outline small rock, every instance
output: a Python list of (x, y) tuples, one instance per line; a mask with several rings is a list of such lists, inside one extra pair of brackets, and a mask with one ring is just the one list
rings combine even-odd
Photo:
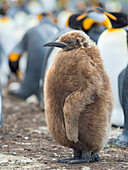
[(28, 137), (24, 137), (25, 141), (26, 140), (30, 139)]
[(83, 165), (82, 170), (90, 170), (90, 167), (84, 166)]

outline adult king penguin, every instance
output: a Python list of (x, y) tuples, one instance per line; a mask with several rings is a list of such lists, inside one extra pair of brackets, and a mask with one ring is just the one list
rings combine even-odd
[(1, 87), (1, 83), (0, 86), (0, 124), (2, 128), (3, 126), (3, 115), (2, 104), (2, 100)]
[(108, 27), (109, 25), (108, 19), (106, 18), (104, 14), (100, 13), (98, 13), (94, 11), (91, 10), (86, 13), (82, 14), (80, 13), (76, 13), (72, 15), (68, 18), (66, 22), (66, 26), (67, 26), (74, 29), (79, 30), (83, 30), (93, 41), (97, 42), (98, 39), (100, 35), (105, 29), (105, 27)]
[[(104, 63), (106, 69), (110, 77), (115, 97), (115, 106), (113, 112), (111, 121), (113, 125), (119, 126), (123, 126), (124, 124), (124, 119), (123, 110), (120, 103), (118, 89), (118, 77), (121, 71), (126, 67), (127, 59), (127, 43), (126, 45), (127, 37), (127, 33), (124, 29), (119, 27), (123, 27), (127, 25), (127, 16), (124, 14), (120, 13), (108, 13), (110, 12), (104, 10), (104, 13), (98, 13), (98, 14), (95, 12), (91, 13), (94, 14), (91, 16), (86, 13), (79, 16), (76, 20), (80, 21), (78, 22), (70, 20), (69, 24), (76, 29), (76, 28), (85, 27), (87, 23), (86, 19), (91, 19), (91, 23), (95, 23), (96, 22), (100, 24), (104, 25), (109, 28), (101, 34), (98, 41), (98, 46), (100, 50)], [(99, 10), (103, 12), (103, 8), (96, 8)], [(113, 15), (120, 16), (121, 14), (120, 18), (116, 19), (117, 18)], [(124, 19), (120, 20), (121, 16), (122, 17), (126, 19)], [(119, 85), (119, 92), (121, 88)], [(111, 22), (115, 22), (112, 25)], [(122, 60), (122, 57), (119, 56), (124, 56)], [(116, 59), (113, 57), (115, 55)], [(119, 77), (122, 77), (122, 73), (121, 76)], [(90, 16), (91, 18), (88, 17)], [(81, 20), (81, 25), (80, 23)]]
[(91, 161), (89, 160), (99, 161), (100, 159), (97, 154), (102, 148), (107, 141), (108, 137), (108, 133), (110, 128), (110, 119), (113, 103), (113, 97), (112, 93), (109, 79), (104, 69), (101, 57), (97, 48), (94, 42), (84, 33), (80, 31), (73, 31), (67, 33), (63, 35), (55, 42), (44, 44), (47, 46), (57, 47), (61, 48), (55, 57), (53, 62), (48, 71), (46, 75), (44, 88), (45, 104), (45, 112), (49, 131), (51, 135), (58, 143), (62, 145), (74, 149), (74, 157), (70, 158), (63, 159), (59, 159), (58, 162), (65, 163), (73, 164), (78, 163), (87, 163)]
[[(126, 108), (127, 102), (127, 97), (126, 99), (127, 94), (126, 89), (127, 91), (127, 72), (125, 72), (124, 68), (126, 68), (127, 62), (127, 55), (128, 57), (127, 50), (127, 30), (128, 20), (128, 18), (126, 14), (119, 12), (121, 13), (115, 13), (113, 12), (111, 13), (101, 8), (97, 8), (97, 10), (99, 10), (105, 14), (106, 15), (106, 19), (101, 23), (104, 24), (108, 23), (107, 24), (109, 28), (100, 35), (98, 42), (98, 46), (100, 50), (104, 63), (106, 69), (110, 77), (112, 86), (114, 93), (115, 99), (115, 103), (111, 120), (111, 123), (116, 126), (124, 126), (124, 130), (121, 136), (118, 137), (118, 142), (115, 143), (121, 143), (125, 145), (128, 143), (128, 119), (127, 106)], [(87, 13), (80, 15), (77, 20), (81, 20), (85, 19), (86, 21), (86, 17)], [(80, 28), (78, 22), (74, 22), (76, 28)], [(98, 23), (102, 22), (100, 17), (98, 20), (98, 14), (97, 16), (96, 14)], [(123, 107), (123, 109), (122, 110), (121, 103)], [(119, 82), (119, 86), (118, 88), (118, 84)], [(119, 80), (118, 78), (119, 75)]]
[(42, 68), (45, 67), (46, 59), (46, 49), (42, 48), (42, 42), (46, 43), (45, 42), (58, 32), (58, 29), (55, 24), (53, 24), (47, 16), (47, 13), (43, 13), (40, 15), (39, 16), (41, 20), (41, 23), (37, 26), (27, 31), (24, 36), (20, 43), (14, 48), (12, 52), (9, 56), (9, 65), (13, 73), (14, 72), (20, 79), (21, 77), (21, 75), (19, 67), (19, 63), (20, 57), (21, 57), (23, 52), (27, 51), (27, 64), (25, 72), (25, 78), (24, 76), (23, 81), (20, 85), (20, 88), (13, 90), (15, 89), (8, 91), (12, 94), (18, 97), (25, 99), (33, 94), (36, 95), (36, 96), (39, 101), (41, 100), (40, 91), (40, 87), (39, 83), (41, 76)]
[[(113, 90), (115, 98), (115, 103), (113, 111), (111, 120), (113, 125), (114, 124), (117, 126), (123, 126), (124, 124), (124, 129), (122, 133), (122, 134), (117, 137), (117, 140), (116, 140), (111, 143), (118, 145), (128, 145), (128, 87), (128, 68), (127, 64), (128, 58), (127, 60), (128, 55), (127, 46), (127, 32), (125, 29), (128, 24), (128, 16), (124, 13), (118, 12), (120, 13), (110, 12), (109, 12), (100, 8), (96, 8), (98, 10), (105, 13), (110, 20), (112, 26), (108, 29), (102, 33), (98, 41), (98, 46), (100, 50), (100, 52), (103, 58), (104, 64), (108, 74), (110, 77)], [(119, 88), (118, 85), (118, 75), (120, 79), (120, 81)], [(122, 70), (124, 70), (121, 75), (120, 74)], [(120, 91), (120, 96), (119, 94)]]

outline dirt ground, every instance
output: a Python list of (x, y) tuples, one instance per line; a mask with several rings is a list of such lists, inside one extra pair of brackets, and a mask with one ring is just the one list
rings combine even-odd
[[(100, 157), (103, 161), (99, 163), (95, 163), (76, 165), (71, 165), (56, 163), (56, 160), (59, 158), (70, 157), (72, 154), (72, 150), (58, 145), (49, 135), (45, 119), (45, 116), (41, 108), (36, 104), (32, 103), (28, 103), (25, 101), (15, 98), (14, 96), (8, 95), (7, 91), (7, 87), (2, 88), (3, 103), (4, 121), (4, 125), (3, 129), (0, 129), (0, 169), (5, 170), (16, 169), (20, 170), (27, 169), (39, 169), (46, 170), (50, 169), (61, 170), (71, 169), (76, 170), (106, 170), (115, 170), (128, 169), (128, 147), (124, 147), (108, 146), (108, 145), (100, 152)], [(118, 128), (112, 128), (111, 138), (115, 138), (119, 134), (120, 134), (122, 130)]]

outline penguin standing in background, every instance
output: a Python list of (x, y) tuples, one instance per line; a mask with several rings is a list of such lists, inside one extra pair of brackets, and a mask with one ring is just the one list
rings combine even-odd
[(90, 10), (92, 11), (88, 11), (88, 12), (83, 14), (79, 13), (74, 14), (69, 17), (66, 22), (66, 26), (67, 26), (74, 29), (78, 30), (82, 30), (87, 34), (88, 34), (91, 39), (96, 42), (97, 42), (98, 39), (100, 35), (105, 29), (106, 26), (107, 28), (110, 24), (109, 20), (108, 19), (105, 15), (101, 13), (97, 13), (97, 12)]
[[(112, 86), (115, 98), (115, 104), (111, 120), (113, 124), (115, 123), (116, 126), (124, 126), (123, 133), (116, 138), (118, 139), (111, 142), (110, 143), (118, 145), (128, 145), (128, 68), (127, 64), (128, 62), (127, 35), (127, 31), (124, 29), (127, 29), (128, 21), (128, 16), (124, 13), (118, 12), (120, 13), (110, 12), (109, 12), (100, 8), (96, 8), (99, 10), (105, 13), (110, 20), (112, 27), (108, 29), (104, 32), (101, 35), (98, 41), (98, 46), (100, 49), (101, 54), (103, 58), (104, 64), (109, 76), (110, 76)], [(122, 69), (124, 71), (121, 73)], [(118, 84), (119, 82), (119, 86), (118, 88)]]
[(41, 100), (40, 93), (40, 89), (39, 82), (41, 77), (42, 67), (45, 67), (46, 53), (47, 49), (43, 48), (42, 47), (42, 42), (45, 43), (49, 39), (55, 34), (58, 32), (58, 28), (53, 24), (51, 22), (45, 14), (46, 13), (43, 13), (40, 25), (29, 30), (27, 32), (24, 36), (20, 43), (14, 48), (12, 52), (9, 56), (9, 64), (12, 71), (16, 73), (16, 74), (20, 79), (21, 75), (21, 74), (19, 70), (19, 63), (20, 57), (22, 54), (22, 53), (26, 51), (27, 53), (27, 64), (25, 73), (25, 77), (23, 79), (22, 83), (20, 84), (20, 88), (13, 90), (9, 90), (9, 93), (21, 98), (25, 99), (33, 94), (36, 95), (36, 96), (39, 101)]
[(1, 87), (1, 83), (0, 85), (0, 126), (3, 127), (3, 115), (2, 104), (2, 100)]
[(14, 34), (15, 28), (15, 24), (14, 20), (8, 17), (4, 16), (0, 18), (0, 47), (2, 50), (0, 52), (1, 64), (0, 71), (1, 85), (6, 85), (8, 81), (9, 70), (8, 63), (8, 55), (14, 47), (16, 43), (16, 39)]
[(14, 2), (12, 6), (10, 3), (10, 8), (7, 10), (6, 15), (12, 18), (15, 18), (16, 13), (21, 12), (21, 11), (29, 15), (30, 13), (31, 15), (31, 11), (27, 8), (28, 0), (22, 0), (24, 1)]
[(111, 141), (110, 144), (121, 145), (128, 146), (128, 64), (125, 70), (124, 69), (121, 76), (121, 73), (119, 78), (120, 82), (119, 80), (120, 85), (119, 83), (120, 91), (120, 95), (122, 103), (123, 110), (124, 114), (124, 128), (122, 134), (118, 136), (116, 140)]
[[(121, 83), (118, 88), (118, 75), (120, 79), (119, 82), (123, 80), (122, 76), (123, 75), (119, 76), (120, 72), (126, 67), (127, 61), (127, 31), (123, 28), (128, 25), (127, 20), (127, 15), (122, 13), (111, 13), (101, 8), (97, 8), (98, 11), (99, 9), (102, 13), (104, 10), (104, 15), (101, 13), (96, 14), (96, 12), (93, 13), (93, 20), (101, 24), (102, 24), (109, 28), (101, 34), (98, 41), (98, 46), (100, 50), (104, 63), (106, 69), (110, 77), (115, 98), (115, 104), (111, 120), (111, 123), (116, 126), (123, 126), (124, 124), (124, 116), (122, 107), (120, 103), (122, 96), (119, 100), (119, 97), (122, 95), (121, 88), (122, 90)], [(78, 22), (80, 20), (86, 19), (87, 12), (86, 14), (83, 14), (77, 18)], [(79, 24), (76, 22), (74, 22), (75, 26), (79, 28)], [(84, 23), (82, 22), (83, 27), (84, 27)], [(106, 15), (106, 18), (103, 17)]]
[(122, 70), (126, 67), (128, 59), (127, 58), (128, 54), (127, 47), (127, 32), (123, 27), (127, 26), (128, 22), (127, 17), (127, 15), (123, 13), (119, 13), (109, 12), (103, 9), (99, 8), (96, 8), (105, 14), (109, 18), (112, 25), (111, 28), (109, 28), (101, 34), (100, 38), (99, 36), (98, 44), (97, 44), (100, 50), (101, 55), (103, 59), (105, 67), (110, 78), (114, 94), (115, 100), (115, 104), (112, 115), (111, 121), (113, 125), (119, 126), (123, 126), (124, 124), (124, 116), (122, 107), (120, 102), (119, 95), (118, 81), (118, 77)]
[(57, 54), (54, 59), (53, 63), (50, 67), (45, 78), (44, 92), (45, 100), (45, 113), (49, 131), (51, 135), (58, 143), (62, 145), (74, 149), (74, 155), (72, 158), (60, 159), (59, 158), (58, 162), (71, 164), (83, 163), (87, 163), (91, 161), (101, 161), (97, 153), (99, 152), (108, 140), (108, 135), (110, 127), (110, 118), (112, 110), (113, 104), (113, 97), (112, 93), (109, 79), (104, 69), (101, 57), (97, 48), (95, 44), (87, 35), (80, 31), (73, 31), (63, 35), (55, 42), (48, 43), (43, 46), (58, 47), (62, 49)]

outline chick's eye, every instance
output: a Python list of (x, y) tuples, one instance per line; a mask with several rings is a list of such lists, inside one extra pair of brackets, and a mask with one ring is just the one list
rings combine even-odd
[(84, 42), (83, 45), (84, 47), (88, 47), (88, 43)]
[(79, 43), (80, 45), (78, 38), (75, 43), (75, 45), (78, 45), (79, 47)]
[(74, 42), (72, 41), (68, 41), (67, 44), (68, 45), (70, 46), (74, 44)]

